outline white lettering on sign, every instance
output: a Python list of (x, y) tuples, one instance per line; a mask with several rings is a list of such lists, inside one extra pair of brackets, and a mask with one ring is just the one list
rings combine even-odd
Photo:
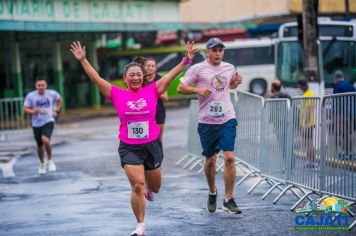
[[(128, 23), (170, 22), (179, 22), (179, 7), (178, 2), (151, 1), (121, 1), (99, 0), (92, 1), (82, 0), (0, 0), (0, 20), (29, 21), (74, 22), (108, 22), (117, 23), (118, 21)], [(158, 12), (163, 12), (159, 16), (155, 15)]]

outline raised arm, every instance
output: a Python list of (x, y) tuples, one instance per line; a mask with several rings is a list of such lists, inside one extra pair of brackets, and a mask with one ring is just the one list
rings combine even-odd
[(106, 98), (110, 98), (111, 92), (111, 84), (105, 80), (101, 78), (97, 72), (91, 65), (86, 58), (86, 55), (85, 46), (82, 47), (79, 41), (73, 43), (72, 42), (70, 51), (72, 52), (74, 57), (79, 61), (80, 61), (86, 73), (89, 77), (95, 84), (97, 86), (99, 90)]
[(167, 74), (157, 81), (157, 90), (159, 94), (161, 94), (165, 92), (173, 79), (183, 70), (184, 70), (186, 66), (190, 64), (195, 55), (197, 51), (197, 49), (193, 49), (194, 43), (195, 42), (188, 42), (186, 45), (186, 51), (185, 56), (181, 62), (167, 73)]

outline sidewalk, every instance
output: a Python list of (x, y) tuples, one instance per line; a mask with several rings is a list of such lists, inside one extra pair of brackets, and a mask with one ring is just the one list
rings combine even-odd
[(105, 105), (107, 106), (102, 106), (100, 109), (92, 108), (91, 107), (85, 108), (69, 109), (64, 112), (61, 113), (60, 116), (59, 124), (76, 122), (78, 121), (90, 119), (95, 118), (112, 116), (116, 116), (116, 112), (113, 106), (109, 105)]
[[(17, 160), (23, 156), (28, 155), (36, 151), (36, 145), (35, 141), (33, 137), (32, 129), (28, 129), (8, 131), (2, 132), (2, 136), (0, 143), (0, 169), (2, 172), (3, 177), (14, 177), (15, 175), (13, 171), (13, 168)], [(60, 145), (65, 143), (65, 138), (62, 136), (56, 136), (51, 140), (52, 146)]]

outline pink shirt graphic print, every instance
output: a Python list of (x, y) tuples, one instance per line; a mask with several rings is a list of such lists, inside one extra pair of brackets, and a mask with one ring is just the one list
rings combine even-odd
[(206, 60), (191, 67), (190, 67), (183, 78), (181, 78), (181, 82), (190, 86), (195, 84), (196, 87), (203, 87), (208, 88), (211, 92), (210, 97), (205, 97), (198, 95), (199, 106), (198, 121), (199, 123), (210, 124), (222, 124), (231, 119), (236, 117), (230, 97), (230, 91), (229, 86), (235, 72), (235, 69), (233, 65), (222, 61), (217, 67), (210, 64)]
[(155, 119), (157, 100), (159, 96), (157, 92), (156, 83), (153, 83), (148, 86), (142, 88), (136, 92), (131, 92), (112, 85), (111, 99), (116, 110), (120, 121), (119, 134), (119, 139), (123, 142), (129, 144), (142, 144), (157, 140), (160, 131), (159, 127), (156, 123)]

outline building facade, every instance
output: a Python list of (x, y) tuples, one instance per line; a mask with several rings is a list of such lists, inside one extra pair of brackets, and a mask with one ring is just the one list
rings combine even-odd
[(34, 1), (0, 0), (0, 98), (25, 96), (29, 91), (33, 90), (36, 77), (41, 76), (47, 77), (49, 88), (54, 88), (64, 97), (65, 107), (73, 108), (83, 106), (92, 106), (99, 107), (101, 103), (100, 95), (96, 87), (92, 85), (78, 63), (73, 58), (70, 53), (69, 48), (71, 42), (79, 40), (87, 46), (87, 55), (93, 66), (99, 70), (96, 49), (101, 46), (102, 35), (112, 32), (149, 31), (173, 28), (180, 24), (179, 0), (163, 1), (123, 1), (101, 0), (40, 0)]
[[(278, 17), (299, 14), (302, 12), (302, 4), (303, 0), (250, 0), (246, 1), (242, 0), (190, 0), (181, 2), (180, 6), (181, 18), (182, 22), (229, 22), (249, 20), (253, 20), (261, 23), (258, 19), (264, 20), (268, 22), (268, 17)], [(326, 15), (344, 15), (348, 13), (354, 17), (356, 13), (356, 0), (319, 0), (319, 14)]]
[[(0, 0), (0, 98), (17, 97), (23, 97), (34, 88), (35, 79), (39, 76), (46, 76), (50, 87), (58, 90), (64, 98), (65, 106), (71, 108), (86, 106), (100, 107), (103, 101), (97, 89), (89, 80), (80, 66), (72, 57), (69, 50), (70, 42), (79, 40), (87, 46), (87, 54), (92, 64), (100, 71), (98, 59), (98, 48), (105, 46), (104, 37), (110, 34), (130, 32), (152, 35), (169, 30), (174, 33), (164, 35), (160, 38), (177, 42), (178, 35), (185, 31), (187, 37), (197, 38), (203, 41), (215, 36), (220, 36), (227, 40), (250, 37), (254, 34), (261, 36), (264, 30), (269, 34), (277, 29), (280, 23), (290, 20), (295, 20), (295, 16), (301, 13), (302, 5), (302, 0), (161, 0), (54, 0)], [(331, 15), (348, 15), (352, 18), (356, 13), (356, 0), (319, 0), (319, 10), (322, 14)]]

